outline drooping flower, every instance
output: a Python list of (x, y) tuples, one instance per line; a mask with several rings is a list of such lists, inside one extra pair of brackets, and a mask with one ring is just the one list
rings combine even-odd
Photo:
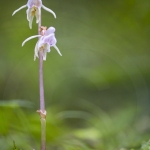
[(28, 7), (27, 12), (26, 10), (27, 15), (27, 19), (29, 22), (29, 26), (31, 30), (32, 27), (32, 22), (35, 15), (36, 19), (36, 23), (39, 23), (41, 16), (41, 7), (47, 11), (53, 14), (53, 15), (56, 19), (56, 14), (50, 9), (46, 7), (42, 4), (42, 0), (28, 0), (27, 4), (22, 6), (13, 12), (12, 16), (16, 13), (22, 9), (26, 7)]
[(47, 60), (46, 59), (47, 52), (50, 52), (50, 47), (54, 47), (61, 57), (62, 55), (59, 50), (57, 46), (56, 45), (57, 41), (55, 37), (55, 28), (53, 27), (49, 27), (46, 31), (42, 31), (40, 32), (44, 34), (42, 35), (38, 35), (32, 36), (30, 37), (25, 40), (24, 41), (22, 44), (23, 47), (25, 43), (30, 40), (34, 38), (39, 37), (39, 39), (37, 43), (36, 44), (34, 52), (34, 59), (35, 61), (36, 57), (39, 57), (39, 51), (42, 51), (43, 53), (43, 60)]

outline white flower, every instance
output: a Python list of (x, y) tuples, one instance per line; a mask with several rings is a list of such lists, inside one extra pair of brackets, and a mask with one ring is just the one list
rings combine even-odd
[(22, 6), (16, 10), (14, 11), (12, 15), (13, 15), (22, 9), (26, 7), (28, 7), (27, 12), (26, 10), (27, 15), (27, 19), (29, 22), (29, 26), (31, 30), (32, 27), (32, 22), (35, 15), (36, 19), (36, 23), (39, 23), (41, 16), (41, 7), (47, 11), (53, 14), (53, 15), (56, 19), (56, 14), (50, 9), (46, 7), (42, 4), (42, 0), (28, 0), (27, 4)]
[(54, 47), (61, 57), (62, 55), (59, 50), (57, 46), (56, 45), (57, 41), (55, 37), (55, 33), (53, 32), (55, 32), (55, 28), (53, 27), (48, 28), (46, 31), (45, 30), (43, 37), (42, 35), (38, 35), (32, 36), (26, 39), (22, 44), (22, 46), (28, 41), (34, 38), (39, 37), (39, 39), (37, 43), (36, 44), (34, 52), (34, 59), (35, 61), (36, 57), (40, 57), (38, 55), (39, 51), (42, 51), (43, 53), (43, 60), (46, 60), (46, 56), (47, 52), (50, 52), (50, 47)]

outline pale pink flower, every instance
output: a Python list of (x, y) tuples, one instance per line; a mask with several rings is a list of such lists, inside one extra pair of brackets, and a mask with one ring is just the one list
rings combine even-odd
[(44, 35), (38, 35), (32, 36), (26, 39), (22, 44), (22, 46), (28, 41), (34, 38), (39, 37), (39, 39), (37, 43), (36, 44), (34, 52), (34, 59), (35, 61), (36, 57), (39, 57), (39, 51), (43, 51), (43, 60), (46, 60), (46, 56), (47, 52), (50, 52), (50, 47), (54, 47), (61, 57), (62, 55), (59, 50), (57, 46), (56, 45), (57, 41), (55, 37), (55, 33), (53, 32), (55, 32), (55, 28), (53, 27), (51, 27), (49, 28), (45, 31)]
[(32, 24), (34, 16), (36, 17), (36, 23), (39, 23), (41, 16), (41, 7), (47, 11), (53, 14), (53, 15), (56, 19), (56, 14), (50, 9), (46, 7), (42, 4), (42, 0), (28, 0), (27, 4), (22, 6), (16, 10), (14, 11), (12, 15), (13, 15), (22, 9), (28, 7), (27, 12), (26, 10), (27, 16), (27, 20), (29, 21), (29, 25), (30, 29), (32, 28)]

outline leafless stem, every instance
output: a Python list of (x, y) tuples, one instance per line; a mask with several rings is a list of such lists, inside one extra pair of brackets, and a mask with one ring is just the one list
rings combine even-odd
[(39, 54), (39, 86), (40, 90), (39, 88), (40, 92), (40, 110), (45, 111), (45, 107), (44, 94), (44, 90), (43, 75), (43, 51), (40, 51)]
[[(40, 99), (40, 110), (36, 111), (39, 113), (41, 122), (41, 150), (46, 150), (46, 112), (45, 107), (44, 94), (44, 90), (43, 75), (43, 51), (39, 51), (39, 83)], [(40, 36), (41, 32), (40, 34), (41, 26), (41, 18), (38, 24), (38, 33)]]

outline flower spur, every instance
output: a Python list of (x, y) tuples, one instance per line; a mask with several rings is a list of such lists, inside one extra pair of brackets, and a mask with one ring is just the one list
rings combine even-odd
[[(60, 56), (62, 56), (62, 55), (59, 50), (57, 46), (56, 45), (57, 41), (55, 37), (55, 28), (53, 27), (49, 27), (46, 31), (45, 27), (44, 30), (41, 30), (41, 34), (43, 35), (38, 35), (32, 36), (23, 41), (22, 45), (23, 47), (25, 43), (30, 40), (34, 38), (39, 37), (39, 39), (37, 43), (36, 44), (34, 52), (34, 59), (35, 61), (36, 57), (40, 57), (38, 55), (39, 51), (43, 51), (43, 60), (46, 60), (46, 56), (47, 52), (50, 52), (50, 47), (54, 47)], [(41, 29), (43, 28), (42, 26)]]
[(41, 16), (41, 7), (45, 10), (53, 14), (54, 18), (56, 18), (56, 14), (50, 9), (46, 7), (42, 4), (42, 0), (28, 0), (27, 4), (22, 6), (13, 12), (12, 16), (19, 11), (24, 8), (28, 7), (27, 12), (26, 10), (27, 16), (27, 20), (29, 21), (29, 25), (30, 29), (32, 28), (32, 24), (34, 16), (36, 17), (36, 23), (39, 23)]

